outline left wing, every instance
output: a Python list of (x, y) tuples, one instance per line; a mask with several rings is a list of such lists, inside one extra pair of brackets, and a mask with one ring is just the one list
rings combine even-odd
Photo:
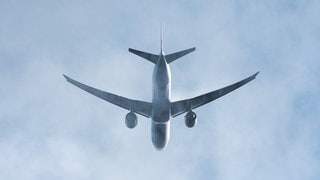
[(120, 96), (111, 93), (105, 92), (95, 88), (88, 86), (70, 78), (69, 76), (63, 75), (66, 79), (67, 81), (76, 86), (88, 92), (89, 93), (102, 99), (113, 104), (121, 107), (128, 110), (144, 116), (149, 118), (150, 116), (151, 118), (152, 107), (151, 103), (135, 100), (130, 99)]
[(238, 88), (253, 80), (256, 77), (259, 72), (258, 72), (253, 75), (249, 77), (238, 82), (223, 88), (204, 94), (193, 98), (184, 100), (178, 101), (171, 103), (171, 116), (175, 117), (179, 115), (184, 113), (201, 106), (221, 97)]

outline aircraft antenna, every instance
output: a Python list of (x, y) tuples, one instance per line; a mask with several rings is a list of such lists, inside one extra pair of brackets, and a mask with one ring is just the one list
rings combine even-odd
[(163, 25), (161, 22), (160, 35), (160, 47), (161, 49), (160, 50), (162, 54), (163, 52)]

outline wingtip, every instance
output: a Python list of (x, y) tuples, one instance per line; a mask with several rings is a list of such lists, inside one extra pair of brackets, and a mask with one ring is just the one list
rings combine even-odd
[(64, 77), (68, 82), (69, 80), (70, 79), (67, 75), (63, 74)]
[(254, 76), (255, 77), (261, 72), (259, 71), (255, 73)]
[(250, 81), (256, 78), (256, 76), (261, 72), (259, 71), (257, 72), (251, 76), (249, 77)]

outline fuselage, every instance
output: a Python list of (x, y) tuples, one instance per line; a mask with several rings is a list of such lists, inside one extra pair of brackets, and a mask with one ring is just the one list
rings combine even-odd
[(153, 87), (152, 110), (152, 119), (151, 130), (152, 142), (156, 149), (160, 150), (164, 148), (168, 143), (170, 136), (170, 128), (171, 106), (171, 73), (170, 68), (165, 58), (163, 51), (161, 51), (158, 61), (154, 68), (153, 75)]

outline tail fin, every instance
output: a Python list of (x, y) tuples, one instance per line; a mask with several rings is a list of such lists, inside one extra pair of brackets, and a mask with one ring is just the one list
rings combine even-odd
[(139, 56), (146, 59), (155, 64), (157, 63), (159, 57), (160, 56), (149, 53), (133, 49), (129, 48), (129, 52), (130, 52)]
[(165, 56), (167, 63), (170, 63), (181, 57), (190, 53), (194, 51), (195, 51), (196, 48), (194, 47), (189, 49), (188, 49), (174, 53), (170, 54)]

